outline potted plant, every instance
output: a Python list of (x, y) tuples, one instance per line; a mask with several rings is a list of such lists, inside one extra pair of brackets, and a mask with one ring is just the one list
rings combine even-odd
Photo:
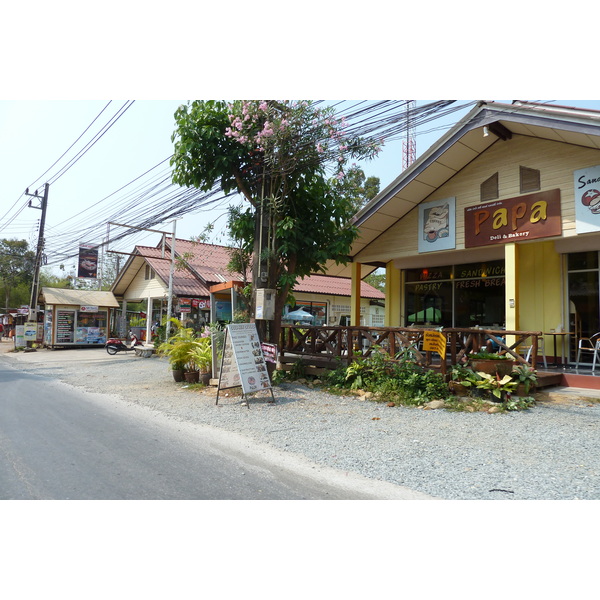
[(188, 362), (189, 370), (198, 373), (198, 382), (201, 378), (203, 384), (207, 385), (211, 377), (212, 359), (212, 350), (210, 337), (202, 337), (195, 340), (192, 347), (188, 353)]
[(450, 376), (449, 389), (455, 394), (459, 396), (466, 396), (470, 388), (481, 378), (471, 369), (462, 365), (452, 365), (450, 372)]
[(537, 385), (537, 371), (526, 363), (515, 366), (512, 372), (512, 379), (517, 382), (517, 395), (522, 396), (528, 396), (530, 391), (534, 389)]
[(159, 345), (157, 349), (159, 354), (167, 357), (172, 370), (175, 381), (183, 381), (185, 371), (188, 366), (189, 358), (189, 353), (196, 339), (193, 328), (184, 328), (177, 319), (172, 318), (171, 320), (175, 325), (177, 329), (175, 333), (165, 342)]
[(469, 364), (474, 371), (479, 372), (483, 372), (492, 375), (498, 375), (502, 377), (510, 374), (516, 362), (512, 358), (505, 354), (492, 353), (486, 352), (480, 352), (469, 355)]
[(517, 382), (513, 380), (510, 375), (506, 375), (501, 378), (498, 374), (493, 375), (483, 372), (477, 372), (482, 377), (476, 384), (477, 388), (481, 390), (486, 390), (490, 392), (492, 396), (500, 400), (506, 399), (507, 395), (513, 392), (517, 386)]

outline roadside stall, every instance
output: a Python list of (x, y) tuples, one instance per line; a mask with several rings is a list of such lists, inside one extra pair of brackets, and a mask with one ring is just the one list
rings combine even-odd
[(65, 347), (79, 347), (100, 346), (104, 345), (110, 332), (111, 312), (118, 310), (119, 304), (111, 291), (77, 290), (43, 287), (40, 294), (40, 304), (44, 306), (44, 345), (50, 348)]

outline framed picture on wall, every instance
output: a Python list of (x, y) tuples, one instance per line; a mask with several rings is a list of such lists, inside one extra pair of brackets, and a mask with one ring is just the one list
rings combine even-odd
[(445, 199), (426, 202), (419, 204), (418, 253), (442, 250), (455, 249), (455, 227), (456, 201), (455, 197), (451, 197)]

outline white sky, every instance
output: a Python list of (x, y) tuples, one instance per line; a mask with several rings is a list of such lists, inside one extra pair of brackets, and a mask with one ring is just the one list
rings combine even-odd
[[(150, 175), (112, 196), (116, 191), (172, 155), (171, 135), (174, 128), (174, 112), (184, 100), (137, 100), (82, 158), (50, 186), (46, 225), (47, 250), (49, 254), (58, 250), (75, 253), (79, 243), (100, 243), (107, 234), (107, 222), (130, 192), (150, 181)], [(123, 100), (113, 101), (86, 134), (48, 173), (43, 175), (81, 135), (107, 104), (107, 100), (0, 100), (0, 163), (3, 173), (0, 179), (0, 238), (25, 239), (35, 246), (41, 210), (24, 207), (30, 199), (22, 194), (27, 187), (41, 192), (45, 182), (57, 175), (62, 167), (82, 149), (124, 104)], [(227, 203), (222, 201), (216, 209), (205, 209), (186, 215), (177, 222), (177, 237), (187, 238), (202, 233), (207, 223), (217, 219), (212, 241), (225, 244), (228, 240), (221, 233), (225, 223), (224, 215)], [(367, 176), (374, 175), (381, 179), (381, 190), (400, 174), (402, 165), (402, 140), (387, 143), (378, 157), (363, 165)], [(417, 130), (417, 155), (421, 154), (467, 111), (463, 110), (424, 126), (422, 130)], [(159, 240), (159, 234), (145, 232), (128, 238), (112, 249), (129, 252), (136, 243), (155, 245)], [(569, 100), (561, 102), (600, 109), (600, 103)], [(92, 223), (102, 223), (91, 236), (88, 232), (80, 239), (79, 232)], [(152, 227), (159, 230), (172, 231), (172, 222), (167, 222)], [(73, 241), (71, 248), (62, 248), (60, 234)], [(167, 175), (168, 162), (151, 173)], [(68, 273), (75, 259), (67, 259), (63, 262)], [(122, 229), (111, 226), (111, 237)], [(21, 208), (19, 215), (9, 222)]]
[[(263, 97), (369, 99), (396, 98), (525, 99), (587, 98), (596, 91), (589, 83), (596, 51), (587, 54), (578, 39), (577, 63), (565, 52), (569, 45), (567, 24), (577, 21), (575, 15), (562, 15), (563, 34), (541, 43), (533, 36), (523, 37), (514, 27), (501, 27), (502, 36), (493, 40), (491, 21), (455, 22), (453, 36), (448, 35), (449, 20), (456, 9), (436, 8), (434, 18), (406, 5), (396, 13), (384, 2), (370, 2), (368, 10), (344, 12), (345, 5), (308, 2), (301, 11), (286, 14), (280, 3), (261, 2), (261, 10), (233, 1), (224, 9), (178, 0), (158, 15), (141, 2), (105, 2), (102, 11), (83, 8), (79, 2), (60, 0), (51, 7), (33, 2), (37, 9), (7, 6), (0, 46), (4, 58), (0, 92), (0, 237), (36, 240), (40, 210), (25, 207), (11, 224), (6, 223), (27, 200), (22, 194), (28, 186), (41, 190), (44, 182), (81, 149), (127, 98), (137, 101), (76, 165), (50, 186), (46, 230), (49, 245), (53, 235), (85, 228), (105, 206), (107, 212), (135, 186), (103, 200), (172, 153), (173, 112), (187, 98), (252, 98)], [(402, 142), (385, 144), (382, 154), (364, 166), (366, 174), (380, 177), (382, 189), (402, 171)], [(177, 223), (177, 236), (188, 237), (201, 233), (207, 223), (225, 212), (221, 210), (189, 214)], [(55, 167), (42, 176), (112, 99), (117, 97), (80, 143)], [(521, 6), (520, 23), (534, 18), (540, 34), (553, 18)], [(444, 133), (443, 129), (426, 135), (417, 129), (417, 154), (421, 154)], [(135, 243), (157, 243), (156, 233), (129, 237), (120, 250), (130, 250)], [(479, 19), (485, 19), (480, 3), (462, 2), (466, 10), (475, 10)], [(424, 127), (449, 126), (465, 113), (456, 113), (445, 120)], [(106, 234), (104, 226), (93, 239), (79, 239), (83, 243), (98, 243)], [(155, 226), (170, 231), (171, 223)], [(600, 101), (584, 105), (600, 108)], [(318, 7), (318, 20), (310, 11)], [(458, 28), (469, 34), (456, 35)], [(227, 241), (214, 236), (216, 243)]]

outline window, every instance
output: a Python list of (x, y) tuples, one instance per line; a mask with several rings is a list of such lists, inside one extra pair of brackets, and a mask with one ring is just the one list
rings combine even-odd
[(482, 202), (493, 200), (499, 198), (498, 173), (496, 173), (482, 183), (480, 187), (480, 198)]
[(148, 265), (146, 265), (145, 268), (145, 280), (155, 279), (155, 271)]
[(525, 193), (537, 191), (541, 190), (541, 178), (540, 171), (535, 169), (520, 166), (520, 193)]

